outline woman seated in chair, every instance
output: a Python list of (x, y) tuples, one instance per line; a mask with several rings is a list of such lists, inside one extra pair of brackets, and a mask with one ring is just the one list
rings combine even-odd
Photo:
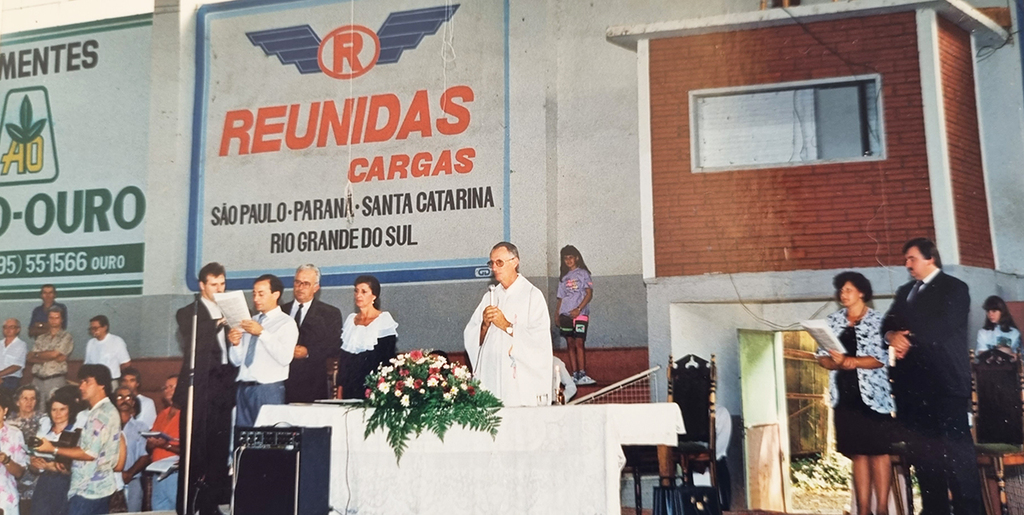
[[(834, 411), (836, 450), (851, 459), (853, 466), (853, 479), (858, 515), (884, 515), (888, 513), (891, 472), (890, 450), (891, 444), (893, 402), (890, 395), (886, 352), (879, 331), (883, 315), (865, 305), (873, 298), (871, 284), (861, 273), (843, 272), (836, 276), (833, 282), (841, 309), (827, 317), (828, 324), (847, 352), (819, 350), (818, 363), (830, 371), (830, 389)], [(873, 489), (878, 507), (872, 511), (871, 498)]]
[(1008, 310), (1006, 303), (998, 296), (990, 296), (985, 301), (982, 306), (986, 313), (986, 321), (982, 329), (978, 330), (976, 349), (976, 355), (992, 349), (998, 349), (1009, 354), (1017, 354), (1021, 349), (1021, 336)]

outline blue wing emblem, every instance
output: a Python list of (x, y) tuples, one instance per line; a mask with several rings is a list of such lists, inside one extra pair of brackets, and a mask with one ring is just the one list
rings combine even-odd
[(397, 62), (404, 50), (417, 48), (424, 36), (436, 34), (443, 23), (449, 21), (460, 5), (454, 4), (447, 6), (442, 6), (391, 13), (377, 32), (380, 43), (380, 52), (377, 64), (387, 64)]
[(309, 24), (283, 28), (249, 32), (245, 34), (253, 45), (261, 47), (267, 56), (276, 56), (282, 64), (294, 64), (301, 74), (321, 73), (318, 61), (318, 50), (321, 40)]

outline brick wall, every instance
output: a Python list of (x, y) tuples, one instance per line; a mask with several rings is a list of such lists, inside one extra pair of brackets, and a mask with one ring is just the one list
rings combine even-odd
[[(792, 26), (657, 40), (651, 40), (650, 65), (651, 119), (656, 272), (658, 276), (691, 275), (713, 272), (750, 272), (878, 266), (878, 260), (888, 265), (902, 265), (901, 245), (912, 236), (934, 237), (921, 99), (915, 15), (909, 13), (807, 24), (807, 29), (853, 64), (835, 57), (799, 26)], [(804, 166), (710, 173), (690, 173), (689, 90), (752, 85), (876, 73), (882, 74), (887, 159), (883, 161)]]
[(973, 57), (970, 35), (949, 21), (939, 18), (939, 45), (943, 103), (945, 114), (955, 216), (961, 263), (965, 265), (989, 268), (994, 268), (994, 261), (981, 155), (973, 71)]

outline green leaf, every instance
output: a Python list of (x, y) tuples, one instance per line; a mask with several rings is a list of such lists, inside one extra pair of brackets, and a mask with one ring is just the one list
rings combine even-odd
[(20, 109), (20, 125), (23, 132), (27, 132), (32, 123), (32, 107), (28, 96), (26, 95), (23, 99)]
[(24, 144), (28, 142), (24, 140), (24, 135), (18, 126), (14, 124), (6, 124), (5, 127), (8, 133), (14, 141), (20, 144)]
[(26, 142), (24, 143), (29, 143), (37, 138), (42, 132), (44, 127), (47, 120), (45, 118), (39, 120), (32, 124), (29, 131), (26, 135)]

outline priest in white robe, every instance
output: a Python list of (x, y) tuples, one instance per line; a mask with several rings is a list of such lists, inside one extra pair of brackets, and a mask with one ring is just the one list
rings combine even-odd
[(551, 337), (549, 309), (542, 293), (518, 272), (519, 264), (518, 249), (512, 243), (502, 242), (494, 246), (490, 254), (489, 265), (498, 284), (485, 293), (464, 331), (464, 345), (476, 376), (484, 388), (502, 400), (505, 406), (534, 406), (551, 403), (553, 347)]

